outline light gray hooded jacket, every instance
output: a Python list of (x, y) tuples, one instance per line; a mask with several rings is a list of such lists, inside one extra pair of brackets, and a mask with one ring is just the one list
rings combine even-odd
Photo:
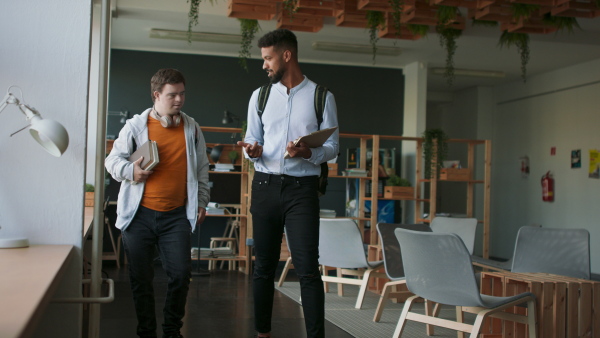
[[(115, 226), (124, 231), (131, 222), (137, 211), (143, 195), (145, 183), (132, 184), (134, 176), (134, 168), (133, 163), (127, 160), (133, 152), (135, 142), (138, 148), (148, 140), (147, 120), (152, 109), (148, 109), (141, 114), (136, 115), (127, 121), (114, 142), (112, 150), (105, 160), (105, 167), (115, 180), (121, 183), (117, 206), (117, 218)], [(206, 207), (210, 198), (208, 179), (209, 162), (207, 157), (206, 144), (202, 133), (198, 125), (193, 118), (181, 112), (186, 141), (187, 160), (187, 196), (186, 213), (191, 225), (192, 232), (194, 231), (198, 213), (198, 207)]]

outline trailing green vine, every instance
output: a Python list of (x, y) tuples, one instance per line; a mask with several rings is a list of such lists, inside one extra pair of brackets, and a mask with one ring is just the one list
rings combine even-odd
[(407, 24), (407, 28), (412, 34), (416, 36), (420, 36), (424, 37), (428, 34), (430, 27), (429, 25), (415, 24)]
[(450, 6), (439, 6), (438, 8), (437, 15), (438, 23), (435, 30), (438, 32), (440, 39), (440, 44), (446, 51), (446, 63), (444, 77), (447, 79), (448, 85), (452, 85), (454, 78), (454, 55), (457, 48), (456, 39), (460, 37), (463, 31), (452, 27), (452, 24), (460, 14), (458, 7)]
[(512, 45), (516, 46), (519, 52), (521, 59), (521, 76), (524, 82), (526, 82), (527, 76), (527, 65), (529, 61), (529, 56), (530, 52), (529, 47), (529, 35), (525, 33), (512, 33), (504, 30), (501, 36), (499, 42), (500, 48), (505, 46), (509, 49)]
[(191, 44), (192, 40), (192, 28), (198, 24), (198, 10), (201, 0), (188, 0), (189, 3), (190, 1), (190, 9), (188, 13), (188, 30), (187, 32), (188, 44)]
[[(188, 13), (188, 30), (187, 32), (188, 44), (191, 44), (192, 40), (192, 28), (198, 24), (198, 16), (199, 6), (202, 0), (187, 0), (187, 2), (190, 2), (190, 9)], [(209, 0), (211, 4), (212, 5), (213, 5), (215, 0)]]
[(392, 10), (391, 14), (392, 18), (393, 26), (394, 24), (395, 34), (396, 38), (399, 38), (401, 35), (401, 17), (403, 10), (404, 0), (389, 0), (389, 3)]
[(379, 39), (378, 34), (379, 29), (385, 25), (385, 17), (383, 12), (377, 11), (367, 11), (366, 18), (367, 16), (367, 26), (369, 30), (370, 44), (372, 45), (373, 55), (373, 64), (375, 64), (375, 61), (377, 49), (377, 43)]
[(248, 72), (247, 59), (251, 57), (251, 53), (250, 50), (252, 46), (252, 42), (256, 33), (257, 33), (260, 28), (258, 20), (254, 19), (238, 19), (240, 23), (242, 38), (241, 46), (239, 53), (239, 62), (242, 68)]
[(555, 27), (560, 31), (565, 31), (565, 30), (569, 33), (573, 33), (575, 28), (581, 29), (575, 17), (567, 17), (553, 16), (549, 13), (547, 13), (543, 16), (542, 21), (547, 25)]
[(289, 12), (290, 20), (291, 21), (293, 21), (294, 14), (297, 12), (298, 8), (297, 4), (298, 2), (298, 0), (283, 0), (283, 8), (284, 10)]
[[(435, 129), (428, 129), (423, 132), (422, 137), (424, 138), (423, 147), (423, 155), (425, 164), (424, 173), (424, 178), (431, 178), (432, 174), (432, 169), (435, 169), (436, 176), (439, 176), (439, 171), (442, 167), (443, 162), (446, 158), (448, 153), (448, 137), (442, 129), (437, 128)], [(435, 157), (436, 163), (434, 167), (432, 162)], [(433, 144), (435, 139), (435, 145)]]

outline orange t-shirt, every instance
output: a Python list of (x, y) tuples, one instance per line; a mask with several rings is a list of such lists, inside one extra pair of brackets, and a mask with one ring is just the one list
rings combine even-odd
[(177, 127), (173, 128), (165, 128), (161, 126), (160, 122), (151, 117), (148, 117), (148, 133), (149, 139), (157, 142), (160, 163), (153, 170), (153, 172), (146, 181), (144, 193), (141, 201), (141, 205), (152, 210), (164, 212), (169, 211), (181, 206), (185, 205), (187, 194), (186, 184), (187, 178), (187, 161), (185, 136), (183, 122)]

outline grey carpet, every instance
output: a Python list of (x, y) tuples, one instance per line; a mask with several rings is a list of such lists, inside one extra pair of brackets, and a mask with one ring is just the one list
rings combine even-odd
[[(330, 291), (326, 293), (325, 306), (325, 318), (332, 323), (357, 338), (379, 337), (383, 338), (392, 336), (399, 319), (404, 303), (394, 303), (388, 299), (380, 322), (372, 322), (380, 296), (372, 292), (367, 292), (361, 310), (354, 308), (358, 291), (358, 286), (344, 285), (344, 297), (337, 296), (336, 284), (330, 283)], [(424, 324), (409, 321), (402, 337), (407, 338), (427, 337)], [(299, 303), (300, 295), (299, 282), (285, 282), (282, 287), (275, 286), (277, 290)], [(455, 338), (457, 335), (456, 331), (438, 327), (434, 328), (435, 337), (450, 337)], [(455, 308), (448, 306), (443, 306), (440, 312), (440, 317), (455, 320)], [(416, 303), (411, 311), (424, 313), (424, 303)], [(470, 314), (465, 314), (465, 322), (472, 324), (474, 317)]]

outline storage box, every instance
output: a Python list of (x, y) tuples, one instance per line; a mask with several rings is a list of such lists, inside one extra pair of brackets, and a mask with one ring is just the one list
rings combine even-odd
[(337, 176), (338, 174), (338, 163), (328, 163), (328, 176)]
[[(600, 314), (598, 310), (598, 301), (600, 297), (600, 283), (593, 281), (542, 273), (483, 272), (481, 273), (481, 294), (509, 297), (524, 292), (532, 292), (536, 297), (536, 313), (538, 329), (538, 337), (560, 338), (581, 337), (598, 337), (600, 329)], [(488, 318), (484, 325), (482, 337), (526, 337), (527, 328), (525, 324), (516, 323), (494, 318)], [(525, 314), (526, 308), (514, 307), (506, 312)]]
[(94, 192), (85, 192), (85, 204), (83, 204), (87, 207), (90, 206), (94, 206)]
[(468, 181), (470, 178), (470, 169), (466, 168), (442, 168), (440, 171), (440, 175), (439, 179), (441, 180), (456, 181)]
[(414, 187), (391, 186), (385, 186), (384, 189), (384, 198), (387, 199), (405, 200), (409, 200), (414, 198)]

